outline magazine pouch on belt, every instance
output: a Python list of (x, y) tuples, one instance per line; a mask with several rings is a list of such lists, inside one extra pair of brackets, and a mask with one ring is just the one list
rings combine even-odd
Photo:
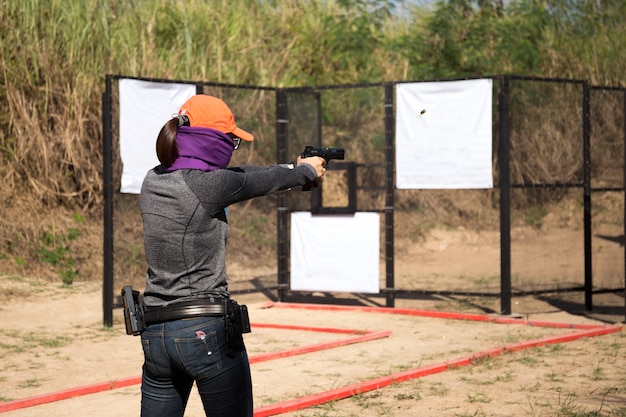
[(235, 356), (244, 349), (243, 337), (242, 334), (251, 332), (247, 306), (243, 305), (240, 305), (235, 301), (228, 299), (224, 301), (226, 304), (225, 325), (226, 345), (227, 343), (226, 351), (227, 355), (231, 357)]

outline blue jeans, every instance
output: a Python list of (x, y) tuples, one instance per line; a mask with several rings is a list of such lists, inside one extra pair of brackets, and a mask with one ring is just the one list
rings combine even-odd
[(226, 342), (223, 317), (205, 317), (207, 318), (187, 319), (149, 325), (140, 337), (145, 359), (142, 376), (142, 384), (141, 417), (182, 417), (194, 382), (195, 381), (207, 417), (253, 417), (252, 387), (249, 362), (245, 348), (233, 358), (226, 355)]

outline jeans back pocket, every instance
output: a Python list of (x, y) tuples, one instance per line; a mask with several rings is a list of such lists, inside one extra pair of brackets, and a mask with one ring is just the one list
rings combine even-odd
[(212, 376), (222, 370), (222, 364), (217, 337), (216, 331), (205, 333), (200, 330), (195, 332), (194, 337), (183, 337), (174, 339), (176, 350), (180, 364), (188, 374), (196, 378), (204, 378)]

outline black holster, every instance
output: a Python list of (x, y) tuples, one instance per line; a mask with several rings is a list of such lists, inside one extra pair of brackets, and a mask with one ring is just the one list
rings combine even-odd
[(133, 290), (131, 286), (124, 286), (121, 290), (122, 299), (123, 301), (125, 325), (127, 334), (136, 336), (141, 334), (145, 330), (146, 326), (144, 318), (144, 310), (143, 299), (140, 294), (139, 291)]

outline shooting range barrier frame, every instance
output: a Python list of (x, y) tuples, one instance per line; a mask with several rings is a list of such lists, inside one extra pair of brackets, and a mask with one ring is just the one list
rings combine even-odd
[[(494, 91), (497, 84), (497, 115), (496, 138), (498, 180), (493, 187), (499, 190), (500, 228), (500, 315), (512, 315), (511, 300), (513, 296), (521, 296), (540, 292), (513, 291), (511, 280), (511, 191), (541, 189), (582, 189), (584, 257), (584, 285), (570, 288), (551, 289), (546, 292), (584, 291), (584, 306), (588, 312), (594, 309), (593, 295), (598, 293), (624, 291), (626, 286), (626, 246), (623, 242), (626, 230), (626, 89), (588, 85), (587, 81), (505, 75), (486, 77), (494, 80)], [(335, 213), (363, 211), (376, 211), (384, 214), (384, 230), (385, 287), (378, 294), (385, 297), (387, 307), (394, 307), (396, 297), (430, 292), (395, 288), (394, 267), (395, 155), (395, 118), (394, 87), (401, 82), (389, 82), (372, 84), (324, 86), (293, 88), (278, 88), (205, 82), (198, 82), (106, 75), (106, 91), (102, 95), (104, 204), (103, 315), (104, 326), (113, 325), (113, 308), (119, 306), (114, 302), (113, 175), (113, 133), (116, 129), (113, 124), (113, 81), (125, 78), (164, 83), (181, 83), (194, 84), (198, 93), (202, 93), (206, 87), (217, 88), (259, 90), (275, 93), (276, 143), (276, 163), (285, 163), (296, 153), (289, 131), (294, 128), (294, 121), (290, 114), (290, 98), (295, 95), (309, 97), (316, 106), (316, 116), (307, 122), (313, 123), (312, 136), (297, 139), (322, 147), (322, 92), (336, 90), (379, 88), (383, 90), (384, 126), (384, 158), (382, 162), (368, 163), (353, 162), (346, 168), (349, 172), (348, 191), (350, 196), (346, 207), (325, 207), (318, 191), (312, 194), (309, 209), (312, 213)], [(583, 182), (567, 183), (531, 183), (511, 181), (510, 103), (512, 98), (510, 87), (512, 82), (522, 83), (526, 82), (569, 85), (580, 89), (580, 103)], [(622, 221), (624, 225), (621, 237), (615, 237), (624, 249), (621, 263), (623, 279), (621, 288), (594, 288), (592, 263), (592, 197), (593, 193), (620, 193), (624, 200)], [(592, 176), (591, 115), (591, 93), (608, 92), (622, 95), (623, 111), (623, 130), (621, 163), (623, 170), (622, 184), (594, 185)], [(292, 203), (284, 192), (277, 195), (277, 285), (278, 301), (286, 301), (289, 287), (289, 215), (293, 208)], [(359, 208), (356, 196), (358, 191), (384, 191), (384, 207)], [(384, 170), (384, 184), (366, 186), (358, 183), (358, 171), (364, 167)], [(477, 294), (460, 289), (451, 293), (458, 295)], [(626, 296), (622, 313), (626, 319)], [(347, 160), (352, 160), (348, 153)]]

